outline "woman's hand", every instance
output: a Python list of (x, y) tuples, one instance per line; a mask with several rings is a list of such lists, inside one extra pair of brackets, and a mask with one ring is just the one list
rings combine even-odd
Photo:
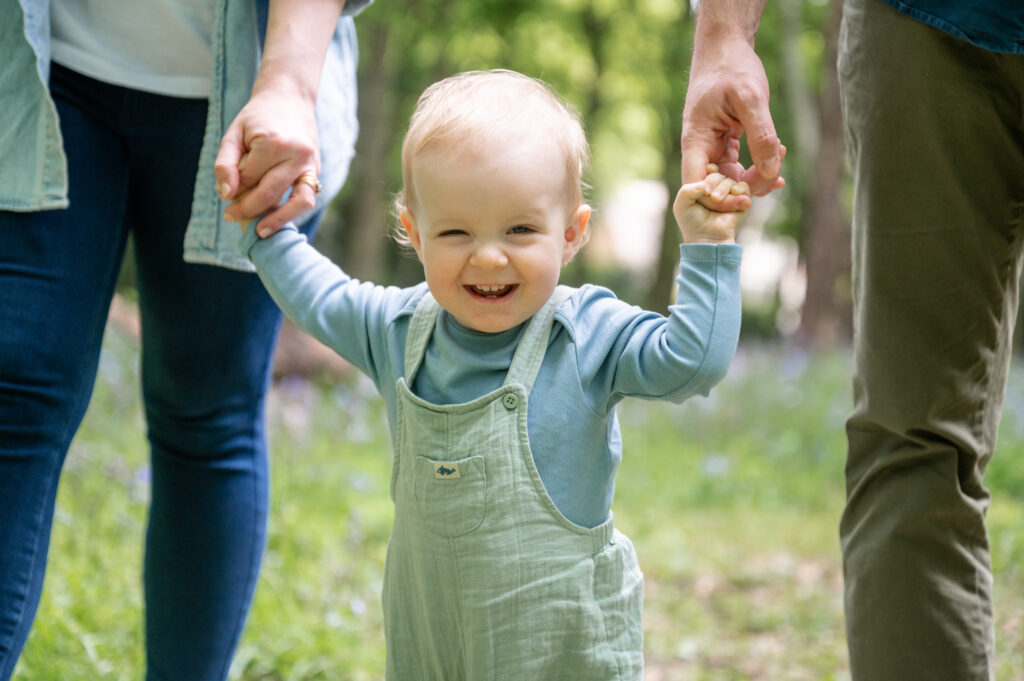
[[(344, 5), (345, 0), (271, 0), (262, 59), (249, 102), (241, 110), (225, 133), (214, 167), (219, 197), (232, 203), (225, 211), (226, 220), (241, 222), (263, 216), (257, 228), (261, 236), (268, 236), (313, 208), (320, 185), (318, 177), (320, 167), (318, 134), (315, 116), (315, 107), (324, 60)], [(290, 187), (292, 193), (282, 205), (281, 200)]]
[[(265, 89), (254, 95), (234, 120), (224, 136), (214, 169), (221, 199), (233, 201), (224, 213), (228, 221), (239, 222), (265, 215), (260, 224), (260, 232), (272, 233), (288, 222), (296, 219), (313, 208), (316, 198), (316, 186), (319, 169), (319, 148), (313, 102), (308, 102), (296, 93), (274, 92)], [(278, 205), (289, 187), (292, 193), (284, 204)]]

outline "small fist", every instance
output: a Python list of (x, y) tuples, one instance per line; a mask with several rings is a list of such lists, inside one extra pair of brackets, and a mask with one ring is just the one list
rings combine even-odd
[[(673, 207), (674, 214), (686, 243), (734, 243), (736, 231), (751, 203), (751, 191), (746, 182), (734, 180), (720, 173), (717, 165), (707, 164), (708, 174), (703, 180), (683, 185), (677, 194)], [(739, 206), (739, 210), (726, 212), (715, 211), (715, 206), (720, 205), (729, 196), (742, 197), (733, 204)]]

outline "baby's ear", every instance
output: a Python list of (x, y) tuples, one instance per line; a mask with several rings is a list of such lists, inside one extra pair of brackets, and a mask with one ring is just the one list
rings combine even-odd
[(416, 252), (419, 259), (422, 263), (421, 239), (416, 224), (415, 218), (411, 211), (406, 207), (402, 206), (399, 211), (399, 219), (405, 232), (409, 238), (409, 242)]
[(587, 230), (592, 211), (589, 205), (585, 204), (581, 204), (573, 214), (567, 227), (564, 234), (565, 240), (565, 244), (563, 254), (563, 264), (570, 262), (586, 240)]

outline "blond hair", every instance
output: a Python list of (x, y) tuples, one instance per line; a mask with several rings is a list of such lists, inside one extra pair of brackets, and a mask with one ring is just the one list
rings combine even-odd
[(577, 206), (583, 203), (583, 173), (589, 161), (589, 147), (578, 111), (541, 81), (510, 70), (464, 71), (435, 83), (425, 90), (418, 101), (402, 146), (403, 187), (396, 200), (397, 209), (412, 208), (415, 203), (415, 188), (412, 180), (411, 165), (416, 156), (434, 145), (469, 139), (516, 139), (527, 133), (544, 133), (564, 153), (567, 184), (567, 198)]

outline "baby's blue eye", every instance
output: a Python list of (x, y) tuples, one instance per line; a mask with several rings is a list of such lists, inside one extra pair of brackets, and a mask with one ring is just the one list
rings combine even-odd
[(517, 225), (509, 230), (510, 233), (515, 234), (523, 234), (528, 233), (533, 231), (531, 227), (523, 225)]

